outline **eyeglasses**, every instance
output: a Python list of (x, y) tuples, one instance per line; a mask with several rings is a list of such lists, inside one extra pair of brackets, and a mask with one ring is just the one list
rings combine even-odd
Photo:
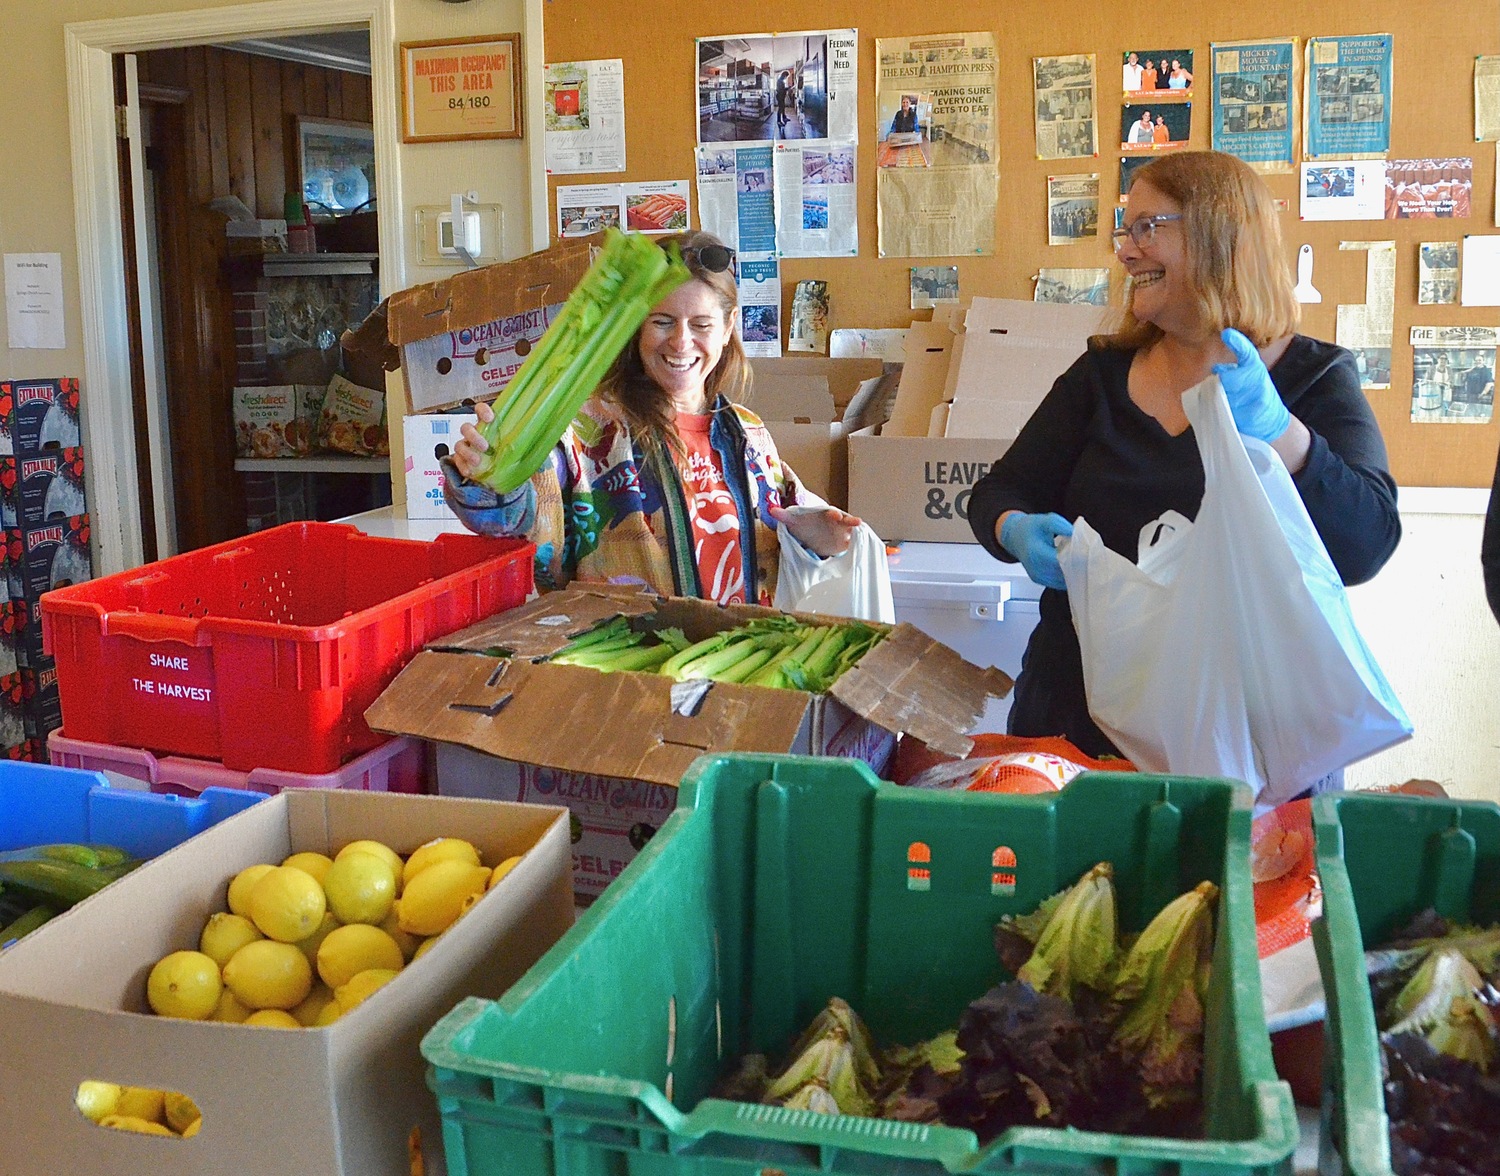
[(737, 256), (734, 250), (721, 244), (709, 244), (700, 246), (681, 248), (678, 252), (685, 263), (711, 273), (721, 273), (731, 269)]
[(1128, 236), (1137, 248), (1143, 248), (1149, 245), (1154, 239), (1157, 227), (1161, 224), (1181, 220), (1182, 214), (1161, 214), (1140, 217), (1129, 225), (1112, 231), (1111, 236), (1114, 248), (1118, 251), (1123, 245)]

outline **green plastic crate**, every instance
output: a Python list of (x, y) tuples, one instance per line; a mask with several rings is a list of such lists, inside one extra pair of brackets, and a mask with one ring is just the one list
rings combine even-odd
[(1390, 1176), (1389, 1128), (1384, 1109), (1380, 1051), (1375, 1014), (1364, 967), (1364, 951), (1391, 938), (1415, 915), (1429, 906), (1448, 918), (1485, 924), (1500, 921), (1500, 806), (1485, 802), (1465, 802), (1409, 796), (1350, 793), (1318, 795), (1312, 804), (1318, 868), (1323, 892), (1323, 916), (1311, 926), (1326, 998), (1325, 1084), (1319, 1172)]
[[(678, 809), (618, 880), (500, 1002), (466, 1000), (440, 1021), (421, 1043), (442, 1116), (447, 1163), (454, 1176), (801, 1176), (833, 1172), (874, 1176), (955, 1172), (1177, 1176), (1291, 1172), (1298, 1129), (1289, 1089), (1275, 1077), (1261, 1003), (1248, 858), (1250, 794), (1231, 782), (1117, 774), (1082, 775), (1059, 795), (1019, 796), (917, 791), (880, 782), (859, 762), (801, 757), (728, 755), (700, 758), (684, 779)], [(956, 1024), (962, 1009), (1003, 977), (992, 948), (992, 926), (1004, 913), (1027, 912), (1104, 858), (1114, 863), (1122, 926), (1136, 930), (1177, 894), (1207, 878), (1223, 887), (1204, 1050), (1207, 1139), (1191, 1141), (1033, 1127), (1012, 1129), (981, 1149), (972, 1131), (810, 1113), (704, 1098), (722, 1071), (747, 1051), (781, 1052), (834, 994), (848, 999), (881, 1042), (913, 1042)]]

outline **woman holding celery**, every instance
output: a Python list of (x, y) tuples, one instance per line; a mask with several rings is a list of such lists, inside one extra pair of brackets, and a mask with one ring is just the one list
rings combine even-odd
[[(559, 588), (573, 579), (643, 584), (660, 594), (703, 597), (721, 603), (770, 604), (775, 596), (780, 526), (807, 550), (823, 559), (844, 553), (860, 520), (826, 504), (806, 490), (780, 461), (774, 443), (759, 418), (733, 401), (749, 388), (751, 372), (735, 328), (738, 311), (732, 252), (711, 234), (698, 232), (661, 239), (663, 249), (676, 248), (693, 276), (654, 306), (636, 335), (620, 354), (540, 470), (511, 494), (500, 494), (471, 479), (485, 466), (488, 443), (475, 426), (465, 425), (453, 456), (444, 459), (446, 499), (464, 525), (481, 534), (530, 537), (537, 545), (538, 584)], [(482, 425), (495, 416), (487, 404), (475, 407)]]

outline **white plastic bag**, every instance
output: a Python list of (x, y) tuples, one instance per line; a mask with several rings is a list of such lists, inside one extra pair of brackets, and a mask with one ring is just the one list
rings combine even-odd
[[(805, 549), (784, 525), (777, 528), (780, 546), (780, 562), (774, 604), (777, 609), (825, 614), (894, 624), (893, 598), (884, 543), (866, 523), (854, 531), (850, 548), (841, 555), (822, 560)], [(791, 511), (825, 509), (821, 507), (790, 507)]]
[(1081, 518), (1058, 552), (1081, 649), (1088, 706), (1096, 723), (1141, 770), (1241, 778), (1251, 785), (1260, 807), (1278, 804), (1337, 770), (1409, 737), (1413, 727), (1355, 627), (1341, 581), (1283, 464), (1269, 445), (1239, 435), (1216, 376), (1185, 392), (1183, 402), (1204, 462), (1205, 491), (1195, 523), (1171, 511), (1142, 530), (1138, 567), (1107, 547)]

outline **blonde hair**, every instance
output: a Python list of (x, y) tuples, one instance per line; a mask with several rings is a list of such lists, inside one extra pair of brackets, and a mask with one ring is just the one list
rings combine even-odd
[[(682, 454), (682, 443), (675, 426), (675, 411), (670, 398), (646, 373), (639, 349), (639, 330), (617, 358), (595, 392), (598, 398), (618, 411), (645, 453), (656, 451), (663, 440), (674, 453)], [(704, 268), (695, 250), (724, 244), (715, 235), (701, 231), (666, 236), (658, 240), (664, 249), (677, 246), (694, 278), (708, 286), (718, 298), (730, 333), (717, 364), (704, 381), (711, 406), (721, 395), (733, 402), (748, 396), (752, 372), (733, 321), (738, 305), (737, 286), (732, 268), (718, 273)]]
[[(1167, 154), (1138, 169), (1131, 183), (1143, 183), (1180, 205), (1191, 293), (1196, 300), (1200, 327), (1205, 337), (1217, 335), (1225, 326), (1239, 329), (1259, 348), (1296, 330), (1301, 318), (1272, 197), (1262, 178), (1239, 158), (1212, 150)], [(1093, 340), (1098, 346), (1135, 350), (1162, 337), (1160, 327), (1137, 320), (1127, 304), (1118, 330)]]

